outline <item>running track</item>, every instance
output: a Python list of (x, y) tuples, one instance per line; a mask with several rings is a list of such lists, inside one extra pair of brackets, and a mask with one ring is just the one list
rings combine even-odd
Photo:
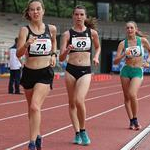
[[(150, 125), (150, 76), (144, 76), (144, 81), (138, 95), (139, 105), (140, 108), (139, 113), (139, 119), (142, 126), (142, 130), (138, 131), (132, 131), (128, 129), (128, 125), (129, 125), (123, 102), (123, 95), (120, 83), (119, 76), (115, 75), (112, 75), (112, 79), (108, 80), (98, 81), (92, 81), (91, 87), (86, 99), (87, 115), (86, 123), (86, 127), (89, 133), (92, 143), (88, 146), (75, 145), (71, 143), (74, 136), (74, 132), (69, 118), (68, 111), (68, 99), (65, 86), (64, 79), (62, 78), (54, 81), (54, 88), (47, 97), (42, 108), (42, 125), (41, 129), (44, 142), (43, 143), (43, 150), (122, 150), (130, 150), (124, 146), (127, 144), (137, 136), (144, 131), (146, 127)], [(27, 108), (27, 104), (24, 95), (13, 95), (7, 94), (8, 78), (1, 78), (0, 81), (0, 150), (26, 150), (27, 145), (28, 141), (28, 127)], [(144, 145), (145, 148), (139, 148), (139, 150), (150, 150), (150, 144), (146, 140), (150, 139), (148, 135), (139, 145), (145, 144)], [(137, 139), (133, 140), (137, 142)]]

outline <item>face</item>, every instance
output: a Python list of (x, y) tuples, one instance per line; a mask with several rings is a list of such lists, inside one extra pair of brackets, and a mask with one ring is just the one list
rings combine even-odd
[(128, 36), (135, 36), (136, 34), (137, 29), (134, 23), (130, 23), (130, 22), (126, 24), (126, 32)]
[(36, 1), (38, 2), (35, 1), (35, 2), (30, 3), (28, 13), (32, 21), (39, 21), (43, 19), (44, 11), (44, 10), (40, 2)]
[(83, 9), (78, 9), (78, 8), (74, 10), (73, 16), (73, 20), (75, 24), (84, 24), (85, 19), (86, 21), (86, 17), (85, 10)]

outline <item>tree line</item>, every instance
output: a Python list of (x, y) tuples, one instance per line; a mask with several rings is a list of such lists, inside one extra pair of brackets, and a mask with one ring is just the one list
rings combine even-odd
[[(115, 21), (124, 21), (133, 20), (137, 22), (146, 23), (150, 23), (150, 5), (136, 4), (137, 5), (118, 3), (110, 3), (109, 6), (109, 20), (114, 22)], [(98, 16), (97, 12), (97, 4), (94, 2), (96, 1), (88, 0), (89, 1), (85, 0), (43, 0), (45, 5), (46, 10), (46, 14), (47, 16), (51, 16), (65, 18), (70, 18), (72, 14), (72, 9), (73, 11), (74, 6), (79, 5), (77, 4), (85, 5), (88, 11), (88, 15), (92, 17), (96, 17)], [(27, 3), (27, 0), (0, 0), (0, 12), (17, 13), (22, 13)]]

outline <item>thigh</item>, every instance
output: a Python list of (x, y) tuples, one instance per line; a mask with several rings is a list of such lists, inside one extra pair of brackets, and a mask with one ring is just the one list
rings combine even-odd
[(31, 102), (34, 103), (35, 103), (39, 106), (41, 106), (43, 103), (50, 90), (50, 88), (49, 84), (37, 83), (36, 83), (33, 89), (32, 99)]
[(84, 100), (88, 92), (90, 86), (91, 80), (91, 74), (87, 74), (78, 79), (75, 87), (75, 94), (77, 97), (77, 99), (83, 99)]
[(131, 92), (135, 94), (137, 94), (138, 91), (142, 83), (143, 79), (138, 77), (134, 77), (136, 78), (132, 78), (130, 83), (129, 90)]
[(128, 91), (130, 84), (130, 79), (129, 78), (121, 77), (120, 80), (121, 78), (121, 82), (124, 95), (127, 99), (128, 96)]
[(66, 71), (65, 76), (65, 81), (66, 85), (69, 98), (69, 100), (72, 100), (74, 96), (74, 92), (76, 81), (76, 80), (70, 73)]

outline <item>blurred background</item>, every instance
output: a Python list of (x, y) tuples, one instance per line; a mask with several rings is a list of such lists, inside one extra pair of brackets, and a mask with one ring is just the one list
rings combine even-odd
[[(150, 0), (90, 0), (43, 0), (46, 8), (46, 14), (44, 18), (45, 23), (52, 24), (56, 25), (58, 31), (57, 35), (58, 49), (57, 51), (59, 55), (61, 34), (66, 30), (68, 30), (72, 25), (72, 10), (76, 5), (81, 4), (85, 6), (87, 10), (88, 17), (96, 17), (98, 20), (98, 31), (100, 39), (101, 47), (102, 49), (100, 59), (100, 64), (98, 68), (92, 67), (94, 74), (105, 73), (111, 74), (114, 73), (119, 73), (120, 69), (124, 63), (123, 61), (118, 65), (113, 65), (113, 59), (116, 53), (117, 47), (119, 42), (125, 38), (125, 23), (131, 20), (136, 22), (140, 30), (146, 33), (150, 36)], [(27, 0), (0, 0), (0, 74), (9, 73), (9, 69), (8, 50), (14, 43), (14, 39), (18, 36), (18, 32), (21, 26), (23, 26), (27, 24), (26, 20), (22, 15), (25, 7), (27, 3)], [(57, 66), (54, 68), (56, 72), (60, 72), (60, 73), (64, 72), (65, 64), (61, 63), (57, 59)], [(148, 68), (144, 70), (145, 74), (150, 74), (150, 69)], [(149, 36), (147, 40), (150, 40)], [(148, 56), (145, 54), (145, 58)]]

